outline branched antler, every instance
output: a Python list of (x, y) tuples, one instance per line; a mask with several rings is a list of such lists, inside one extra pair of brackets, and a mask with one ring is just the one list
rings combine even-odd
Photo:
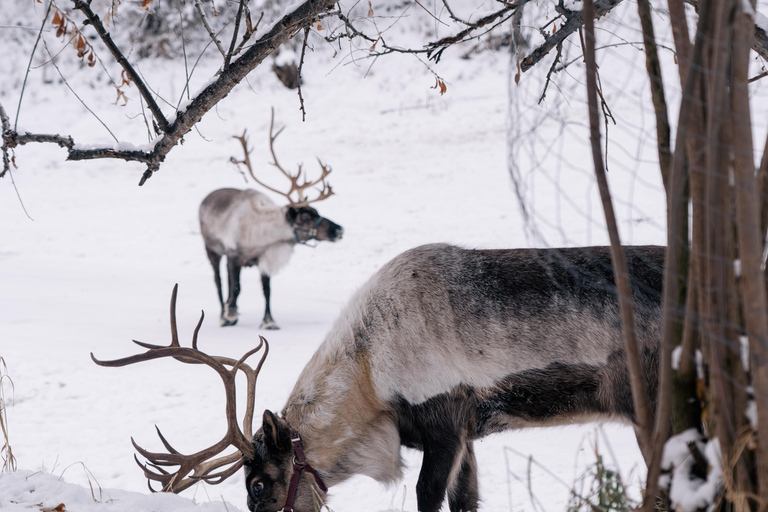
[[(230, 161), (238, 165), (243, 164), (253, 179), (260, 185), (287, 198), (292, 206), (303, 206), (326, 199), (334, 194), (331, 185), (326, 180), (327, 176), (332, 172), (332, 168), (324, 163), (318, 158), (318, 162), (321, 168), (321, 174), (319, 178), (311, 181), (306, 180), (306, 173), (300, 163), (296, 175), (287, 171), (279, 164), (274, 147), (274, 142), (284, 128), (274, 133), (274, 109), (272, 109), (270, 125), (270, 140), (269, 145), (273, 160), (272, 165), (278, 169), (292, 183), (287, 193), (281, 191), (265, 183), (256, 177), (251, 164), (250, 157), (251, 150), (248, 146), (247, 130), (240, 136), (232, 136), (240, 141), (245, 157), (240, 161), (231, 156)], [(318, 193), (317, 197), (309, 199), (306, 194), (306, 189), (322, 183), (322, 188)], [(298, 183), (301, 178), (302, 182)]]
[[(221, 356), (211, 356), (197, 349), (197, 337), (204, 318), (203, 313), (193, 333), (192, 348), (181, 347), (178, 340), (175, 309), (178, 285), (174, 285), (170, 308), (171, 340), (170, 346), (159, 346), (133, 340), (139, 346), (147, 348), (147, 352), (115, 360), (101, 361), (91, 354), (92, 361), (101, 366), (119, 367), (150, 360), (170, 357), (187, 364), (204, 364), (214, 369), (223, 381), (226, 395), (227, 432), (219, 442), (210, 447), (190, 455), (181, 454), (167, 441), (158, 428), (156, 432), (168, 453), (156, 453), (143, 449), (132, 439), (133, 446), (149, 462), (143, 463), (136, 456), (136, 461), (148, 479), (149, 488), (154, 492), (150, 482), (155, 481), (162, 483), (162, 491), (178, 493), (200, 481), (212, 484), (218, 484), (241, 468), (245, 461), (255, 458), (255, 450), (252, 444), (254, 402), (257, 377), (269, 352), (267, 340), (261, 336), (259, 345), (245, 354), (238, 360)], [(242, 432), (237, 423), (235, 379), (238, 371), (243, 371), (247, 380), (247, 403)], [(244, 362), (261, 349), (263, 345), (264, 352), (255, 370)], [(230, 446), (235, 447), (238, 451), (213, 459)], [(168, 471), (167, 467), (179, 467), (174, 472)]]

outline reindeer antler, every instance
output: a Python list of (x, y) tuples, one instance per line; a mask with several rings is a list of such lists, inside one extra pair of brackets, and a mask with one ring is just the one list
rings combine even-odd
[[(231, 156), (230, 161), (235, 164), (244, 164), (252, 178), (260, 185), (287, 198), (292, 206), (305, 206), (311, 203), (326, 199), (334, 194), (331, 185), (325, 181), (333, 169), (326, 165), (318, 158), (318, 162), (321, 168), (321, 176), (315, 180), (308, 181), (302, 165), (298, 164), (298, 170), (295, 175), (287, 171), (279, 164), (274, 147), (274, 143), (279, 134), (283, 132), (284, 126), (274, 135), (274, 107), (271, 112), (270, 129), (270, 140), (269, 145), (273, 160), (272, 165), (278, 169), (292, 183), (288, 192), (283, 192), (272, 187), (257, 178), (254, 173), (250, 161), (250, 155), (251, 149), (248, 148), (247, 130), (240, 136), (232, 136), (240, 141), (244, 152), (244, 159), (240, 161)], [(322, 188), (315, 199), (308, 199), (304, 190), (322, 183)], [(299, 179), (303, 179), (303, 183), (299, 183)], [(296, 198), (291, 196), (296, 192)]]
[[(204, 318), (203, 313), (194, 331), (191, 348), (181, 347), (178, 341), (175, 309), (178, 285), (175, 285), (172, 293), (170, 310), (171, 342), (170, 346), (159, 346), (132, 340), (140, 346), (146, 348), (148, 352), (110, 361), (100, 361), (91, 353), (92, 360), (100, 366), (119, 367), (168, 356), (187, 364), (204, 364), (214, 369), (223, 380), (226, 396), (227, 433), (219, 442), (210, 447), (190, 455), (183, 455), (171, 446), (156, 426), (157, 433), (168, 453), (153, 453), (142, 448), (131, 438), (134, 447), (148, 462), (143, 464), (136, 456), (136, 462), (143, 470), (152, 491), (151, 480), (162, 483), (162, 491), (178, 493), (201, 480), (211, 484), (217, 484), (230, 476), (243, 466), (244, 462), (255, 458), (255, 450), (251, 442), (253, 427), (255, 388), (258, 375), (269, 352), (268, 340), (260, 336), (260, 345), (244, 354), (239, 360), (221, 356), (211, 356), (197, 349), (197, 337)], [(243, 371), (247, 380), (247, 403), (242, 432), (238, 426), (236, 408), (236, 395), (235, 378), (238, 371)], [(260, 350), (264, 345), (264, 353), (255, 369), (244, 363), (248, 358)], [(212, 459), (230, 446), (234, 446), (238, 451), (218, 458)], [(177, 466), (177, 471), (171, 472), (163, 468)], [(228, 465), (224, 470), (214, 472)]]

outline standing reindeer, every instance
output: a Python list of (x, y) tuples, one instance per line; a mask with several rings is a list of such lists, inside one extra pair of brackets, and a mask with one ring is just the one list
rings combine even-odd
[[(305, 244), (311, 240), (324, 241), (335, 241), (341, 239), (344, 230), (341, 226), (321, 216), (309, 204), (323, 200), (333, 195), (333, 190), (326, 180), (332, 169), (319, 161), (322, 171), (321, 177), (313, 181), (307, 181), (300, 165), (297, 174), (291, 174), (278, 163), (274, 148), (274, 141), (281, 131), (273, 135), (274, 117), (273, 111), (270, 126), (270, 148), (273, 158), (273, 165), (292, 183), (288, 192), (282, 192), (257, 179), (252, 169), (246, 133), (237, 137), (243, 147), (244, 159), (239, 161), (232, 158), (234, 164), (244, 164), (254, 180), (264, 187), (287, 198), (290, 205), (278, 206), (264, 194), (253, 190), (241, 190), (229, 188), (215, 190), (204, 199), (199, 210), (200, 225), (208, 258), (214, 270), (214, 276), (221, 308), (220, 326), (236, 325), (238, 319), (237, 300), (240, 290), (240, 272), (242, 267), (258, 266), (261, 272), (262, 287), (266, 305), (261, 329), (279, 329), (271, 315), (270, 302), (271, 287), (269, 279), (288, 263), (296, 244)], [(220, 273), (220, 261), (223, 256), (227, 256), (228, 298), (224, 302)], [(309, 199), (304, 190), (322, 183), (322, 188), (315, 199)]]
[[(234, 418), (234, 377), (226, 377), (231, 444), (240, 451), (227, 460), (238, 467), (244, 465), (249, 510), (314, 512), (325, 499), (327, 489), (359, 473), (388, 484), (396, 481), (402, 474), (401, 445), (418, 449), (425, 453), (416, 489), (419, 512), (438, 512), (447, 496), (451, 512), (477, 511), (479, 496), (473, 441), (489, 434), (510, 429), (578, 423), (600, 419), (633, 422), (634, 414), (621, 331), (621, 322), (609, 247), (557, 249), (469, 250), (437, 243), (412, 249), (391, 260), (356, 293), (300, 375), (280, 415), (265, 410), (261, 427), (251, 438), (253, 384), (256, 376), (249, 377), (249, 400), (242, 434)], [(636, 319), (636, 330), (651, 408), (655, 411), (665, 248), (643, 246), (626, 248)], [(180, 455), (163, 439), (169, 454), (153, 454), (136, 447), (150, 462), (142, 466), (148, 479), (162, 482), (165, 490), (178, 491), (200, 479), (212, 482), (237, 468), (211, 473), (223, 458), (201, 462), (223, 451), (222, 443), (189, 457)], [(155, 348), (144, 354), (102, 364), (117, 366), (157, 357), (182, 355), (178, 348)], [(245, 366), (245, 355), (239, 362), (230, 361), (232, 375)], [(151, 469), (179, 465), (177, 473)], [(201, 354), (188, 362), (205, 362)]]

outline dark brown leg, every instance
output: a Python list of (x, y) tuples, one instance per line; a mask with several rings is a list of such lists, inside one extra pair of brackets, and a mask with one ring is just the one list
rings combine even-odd
[(235, 325), (238, 319), (237, 300), (240, 290), (240, 272), (241, 268), (233, 258), (227, 257), (228, 283), (228, 298), (224, 306), (224, 311), (221, 320), (221, 326)]
[(477, 477), (477, 465), (472, 442), (468, 440), (466, 447), (460, 469), (455, 482), (450, 490), (448, 490), (449, 498), (449, 507), (451, 512), (476, 512), (478, 508), (479, 497)]
[(280, 329), (274, 321), (271, 314), (270, 303), (271, 288), (270, 283), (270, 276), (262, 273), (261, 278), (262, 282), (262, 286), (266, 304), (264, 317), (261, 325), (261, 329), (274, 330)]

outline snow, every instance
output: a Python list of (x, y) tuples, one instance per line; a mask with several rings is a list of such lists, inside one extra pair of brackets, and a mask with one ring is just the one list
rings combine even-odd
[[(660, 476), (660, 486), (669, 489), (670, 497), (673, 506), (681, 510), (699, 510), (705, 508), (709, 510), (714, 509), (715, 499), (723, 484), (722, 463), (719, 441), (715, 438), (706, 443), (702, 442), (702, 435), (695, 429), (689, 429), (669, 439), (665, 445), (662, 461), (662, 470), (672, 473)], [(691, 444), (695, 445), (708, 463), (707, 476), (705, 480), (692, 475), (694, 460), (689, 448)]]
[[(352, 293), (380, 266), (409, 247), (432, 242), (448, 242), (470, 247), (496, 248), (607, 243), (586, 143), (580, 66), (569, 68), (575, 87), (551, 87), (543, 104), (535, 108), (551, 59), (514, 85), (505, 49), (462, 60), (460, 50), (448, 49), (436, 70), (449, 84), (445, 96), (432, 89), (435, 76), (416, 58), (392, 56), (375, 60), (348, 57), (317, 41), (305, 58), (303, 92), (308, 120), (302, 124), (296, 92), (285, 89), (264, 64), (207, 115), (142, 188), (136, 186), (145, 166), (112, 160), (65, 162), (66, 151), (51, 145), (29, 145), (16, 149), (15, 186), (34, 222), (27, 218), (10, 180), (0, 180), (0, 349), (15, 387), (6, 391), (10, 440), (22, 471), (0, 475), (0, 509), (24, 510), (65, 505), (68, 510), (102, 509), (175, 511), (193, 509), (246, 510), (241, 473), (218, 486), (195, 486), (179, 496), (149, 495), (144, 477), (134, 461), (130, 437), (149, 450), (162, 449), (153, 425), (181, 452), (190, 453), (217, 442), (225, 430), (221, 384), (211, 370), (158, 360), (120, 369), (97, 368), (88, 354), (107, 360), (139, 352), (130, 339), (163, 344), (169, 342), (168, 303), (173, 283), (180, 283), (177, 311), (181, 342), (188, 344), (201, 309), (208, 315), (199, 335), (202, 350), (239, 358), (265, 334), (272, 348), (257, 385), (256, 411), (281, 409), (300, 371)], [(279, 159), (286, 168), (320, 157), (334, 168), (329, 180), (337, 194), (317, 206), (320, 213), (345, 227), (343, 241), (296, 248), (291, 264), (272, 282), (272, 311), (281, 331), (259, 331), (263, 302), (257, 270), (243, 271), (239, 325), (221, 329), (216, 320), (219, 306), (197, 219), (198, 204), (213, 188), (252, 186), (228, 159), (241, 153), (233, 136), (249, 130), (256, 172), (271, 173), (267, 136), (271, 106), (283, 130), (278, 147)], [(609, 424), (523, 430), (494, 435), (476, 443), (483, 511), (539, 509), (550, 512), (565, 509), (573, 481), (594, 459), (593, 438), (637, 495), (645, 469), (630, 426)], [(624, 243), (664, 243), (665, 208), (652, 139), (652, 114), (641, 53), (626, 47), (604, 51), (601, 66), (613, 61), (619, 72), (602, 75), (603, 89), (620, 125), (611, 128), (610, 174)], [(19, 122), (33, 132), (71, 134), (79, 144), (101, 146), (111, 140), (101, 125), (43, 68), (32, 71)], [(406, 449), (408, 468), (402, 483), (387, 488), (361, 476), (331, 489), (330, 505), (335, 512), (416, 511), (415, 487), (421, 454)], [(70, 81), (122, 141), (141, 149), (151, 142), (135, 88), (127, 88), (128, 106), (114, 105), (114, 89), (74, 64), (63, 69)], [(140, 67), (157, 93), (176, 105), (185, 87), (184, 67), (144, 61)], [(21, 50), (0, 63), (0, 99), (13, 119), (27, 57)], [(219, 66), (203, 59), (189, 87), (198, 91)], [(512, 185), (507, 161), (518, 164), (523, 190)], [(534, 230), (521, 213), (517, 194), (525, 196)], [(94, 504), (89, 487), (97, 481), (105, 496)], [(512, 87), (516, 103), (510, 108), (506, 100)], [(417, 40), (403, 28), (402, 40)]]
[(10, 512), (33, 510), (37, 512), (66, 512), (66, 510), (82, 512), (134, 512), (144, 510), (148, 511), (179, 512), (231, 512), (240, 510), (232, 504), (221, 501), (209, 501), (198, 503), (191, 499), (168, 493), (150, 495), (116, 489), (102, 489), (94, 479), (89, 480), (92, 486), (87, 487), (68, 483), (62, 478), (49, 473), (21, 470), (16, 472), (0, 474), (0, 509)]

